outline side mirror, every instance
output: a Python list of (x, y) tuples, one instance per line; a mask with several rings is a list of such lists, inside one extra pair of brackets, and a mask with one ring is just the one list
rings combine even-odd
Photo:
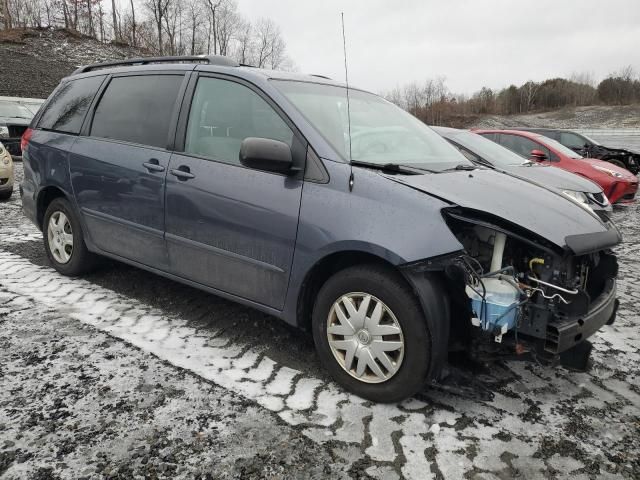
[(539, 161), (543, 161), (548, 159), (547, 155), (542, 151), (540, 150), (535, 149), (531, 151), (530, 156), (533, 160)]
[(248, 137), (243, 140), (240, 148), (239, 159), (241, 164), (249, 168), (266, 171), (284, 174), (294, 173), (291, 149), (286, 143), (280, 141), (264, 138)]

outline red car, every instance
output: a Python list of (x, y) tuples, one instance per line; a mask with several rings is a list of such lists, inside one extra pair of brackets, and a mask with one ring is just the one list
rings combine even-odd
[(482, 135), (526, 158), (557, 167), (590, 179), (602, 187), (611, 204), (630, 203), (634, 202), (638, 187), (638, 178), (627, 170), (605, 161), (583, 157), (555, 140), (532, 132), (511, 130), (474, 130), (475, 133)]

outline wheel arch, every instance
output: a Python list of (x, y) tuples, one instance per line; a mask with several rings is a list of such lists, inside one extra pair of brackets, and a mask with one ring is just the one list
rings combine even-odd
[(307, 272), (297, 294), (296, 307), (297, 326), (310, 332), (312, 314), (315, 303), (314, 299), (320, 289), (331, 276), (344, 269), (359, 265), (375, 265), (383, 267), (403, 280), (417, 297), (417, 291), (400, 268), (388, 259), (370, 252), (358, 250), (342, 250), (330, 253), (317, 260)]
[(50, 185), (43, 188), (38, 194), (36, 202), (36, 219), (38, 227), (42, 230), (45, 213), (48, 207), (53, 200), (57, 198), (65, 198), (73, 205), (69, 196), (63, 189), (57, 186)]

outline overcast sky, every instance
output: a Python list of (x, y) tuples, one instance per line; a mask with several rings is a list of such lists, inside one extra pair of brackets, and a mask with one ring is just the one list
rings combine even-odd
[(319, 0), (238, 0), (238, 10), (253, 20), (262, 16), (270, 17), (280, 25), (290, 54), (301, 72), (327, 75), (337, 79), (344, 79), (340, 12), (344, 11), (346, 28), (350, 83), (378, 93), (414, 81), (441, 76), (446, 77), (446, 84), (453, 92), (472, 93), (485, 85), (495, 88), (558, 76), (568, 76), (575, 72), (590, 72), (599, 80), (626, 65), (631, 65), (640, 72), (640, 0)]

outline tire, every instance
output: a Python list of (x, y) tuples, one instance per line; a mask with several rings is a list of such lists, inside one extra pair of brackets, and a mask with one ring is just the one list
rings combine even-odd
[(7, 200), (11, 198), (13, 192), (13, 188), (10, 188), (12, 189), (6, 191), (0, 192), (0, 200), (5, 201), (3, 200)]
[[(97, 256), (87, 250), (80, 222), (69, 201), (64, 198), (55, 198), (49, 205), (45, 213), (43, 225), (43, 238), (46, 252), (50, 262), (57, 271), (66, 276), (77, 276), (93, 269), (97, 263)], [(57, 225), (58, 229), (51, 225), (53, 216), (53, 223)], [(71, 249), (67, 242), (71, 240)], [(54, 242), (57, 237), (58, 243)]]
[[(335, 380), (347, 390), (369, 400), (386, 403), (401, 401), (421, 391), (428, 380), (431, 358), (431, 336), (420, 304), (413, 292), (401, 276), (392, 270), (373, 265), (362, 265), (348, 268), (337, 273), (324, 284), (317, 295), (312, 316), (313, 339), (321, 362)], [(335, 308), (343, 308), (342, 317), (349, 314), (345, 301), (360, 310), (369, 294), (371, 298), (368, 304), (368, 322), (375, 316), (376, 304), (381, 303), (388, 309), (377, 328), (372, 323), (370, 331), (364, 328), (355, 335), (351, 335), (351, 323), (346, 327)], [(384, 351), (396, 369), (395, 373), (383, 367), (385, 362), (379, 361), (379, 342), (399, 342), (403, 344), (403, 349)], [(384, 374), (384, 379), (369, 367), (358, 377), (359, 357), (374, 356), (378, 371)], [(357, 344), (349, 372), (346, 367), (349, 358), (349, 350), (336, 350), (335, 345), (341, 346)], [(395, 332), (398, 325), (401, 331), (400, 335), (375, 335), (381, 332)], [(362, 318), (354, 315), (354, 326)], [(386, 343), (384, 349), (396, 344)], [(347, 333), (349, 335), (336, 335), (335, 332)], [(386, 330), (379, 330), (380, 325)], [(329, 323), (332, 331), (328, 331)]]

